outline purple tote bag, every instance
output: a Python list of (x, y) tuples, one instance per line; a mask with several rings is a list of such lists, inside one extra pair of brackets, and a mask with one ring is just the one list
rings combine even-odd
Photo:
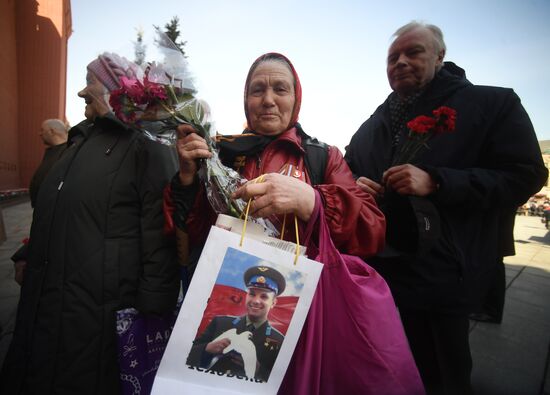
[(121, 390), (121, 395), (148, 395), (151, 391), (153, 382), (181, 305), (179, 300), (174, 312), (161, 316), (145, 315), (132, 308), (123, 310), (117, 312), (117, 335)]
[(318, 249), (310, 242), (306, 242), (310, 256), (324, 265), (313, 301), (285, 377), (278, 393), (288, 395), (342, 394), (383, 395), (419, 395), (425, 392), (413, 358), (391, 293), (384, 279), (360, 258), (339, 253), (331, 240), (319, 194), (317, 191), (315, 209), (306, 231), (306, 241), (318, 225), (319, 243)]

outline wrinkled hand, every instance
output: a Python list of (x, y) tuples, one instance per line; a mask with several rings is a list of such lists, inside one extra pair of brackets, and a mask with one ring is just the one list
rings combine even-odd
[(356, 181), (357, 185), (364, 191), (376, 197), (382, 195), (383, 195), (385, 188), (380, 184), (368, 178), (364, 177), (359, 177)]
[(205, 348), (205, 351), (212, 354), (221, 354), (225, 348), (229, 346), (231, 343), (230, 339), (226, 338), (224, 338), (217, 341), (214, 341), (207, 344)]
[(197, 134), (195, 129), (191, 126), (186, 124), (183, 124), (178, 126), (176, 130), (177, 134), (176, 148), (178, 153), (180, 169), (179, 176), (182, 185), (188, 185), (192, 184), (199, 167), (198, 162), (199, 159), (210, 158), (212, 155), (205, 140)]
[(407, 195), (426, 196), (436, 191), (437, 189), (437, 185), (430, 175), (430, 174), (410, 164), (401, 165), (392, 167), (383, 173), (383, 181), (387, 187), (392, 189), (400, 194)]
[(248, 182), (237, 190), (233, 195), (234, 198), (240, 198), (246, 201), (252, 198), (250, 209), (250, 214), (257, 217), (265, 218), (275, 214), (283, 214), (294, 213), (299, 218), (304, 221), (308, 221), (313, 211), (315, 203), (315, 196), (314, 189), (307, 183), (295, 178), (275, 173), (269, 173), (264, 176), (264, 181), (256, 184), (253, 180)]
[(23, 281), (25, 268), (26, 268), (27, 262), (23, 260), (22, 260), (15, 262), (14, 266), (15, 272), (14, 280), (21, 286)]

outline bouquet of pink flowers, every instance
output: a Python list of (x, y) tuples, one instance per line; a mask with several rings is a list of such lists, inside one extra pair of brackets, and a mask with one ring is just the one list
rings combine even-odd
[[(232, 199), (231, 195), (236, 189), (247, 181), (234, 170), (223, 165), (219, 159), (214, 139), (210, 137), (216, 133), (210, 120), (206, 103), (193, 97), (196, 92), (188, 72), (187, 63), (182, 53), (164, 33), (157, 29), (159, 47), (165, 54), (165, 62), (161, 64), (154, 62), (147, 65), (144, 70), (132, 63), (130, 77), (120, 77), (120, 88), (111, 92), (109, 102), (117, 118), (123, 122), (142, 131), (150, 138), (164, 144), (175, 145), (176, 139), (176, 128), (182, 124), (189, 124), (205, 139), (213, 155), (208, 159), (202, 160), (199, 175), (205, 186), (210, 204), (216, 212), (240, 217), (246, 206), (246, 201)], [(278, 231), (269, 221), (256, 218), (255, 222), (261, 223), (273, 235), (277, 235)]]

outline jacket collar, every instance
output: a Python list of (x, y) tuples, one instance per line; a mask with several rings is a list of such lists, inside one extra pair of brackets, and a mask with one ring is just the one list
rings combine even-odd
[(302, 146), (302, 138), (299, 134), (297, 128), (299, 125), (297, 122), (296, 126), (292, 127), (279, 135), (273, 142), (280, 143), (289, 144), (295, 147), (302, 152), (305, 152)]
[(113, 113), (109, 113), (101, 117), (96, 117), (93, 121), (87, 119), (81, 122), (70, 129), (68, 136), (68, 145), (74, 143), (75, 139), (82, 138), (87, 139), (96, 127), (102, 130), (131, 131), (132, 129), (117, 119)]

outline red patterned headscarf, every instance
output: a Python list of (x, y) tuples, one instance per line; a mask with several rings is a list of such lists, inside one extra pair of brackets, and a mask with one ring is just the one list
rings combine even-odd
[(261, 63), (272, 60), (281, 60), (289, 66), (294, 78), (294, 83), (295, 101), (292, 116), (287, 129), (289, 129), (297, 123), (300, 109), (301, 106), (302, 92), (300, 81), (295, 69), (291, 62), (284, 55), (273, 52), (262, 55), (254, 61), (248, 73), (245, 85), (244, 96), (244, 101), (245, 113), (248, 127), (250, 127), (250, 122), (247, 104), (248, 89), (249, 87), (251, 77), (254, 71)]

